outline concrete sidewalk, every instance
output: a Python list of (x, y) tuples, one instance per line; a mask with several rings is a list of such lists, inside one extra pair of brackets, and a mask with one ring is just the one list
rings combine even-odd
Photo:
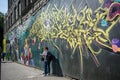
[(69, 78), (61, 77), (54, 76), (50, 75), (50, 76), (43, 77), (43, 71), (41, 71), (41, 70), (30, 67), (25, 66), (17, 63), (9, 62), (2, 62), (1, 65), (1, 80), (71, 80)]

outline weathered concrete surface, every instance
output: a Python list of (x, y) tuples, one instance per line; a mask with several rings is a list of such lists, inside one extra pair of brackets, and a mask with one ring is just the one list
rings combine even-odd
[(1, 66), (1, 80), (71, 80), (68, 78), (61, 77), (51, 76), (53, 75), (49, 76), (43, 77), (43, 73), (42, 75), (43, 71), (30, 67), (25, 66), (17, 63), (9, 62), (5, 62), (3, 63), (2, 61)]

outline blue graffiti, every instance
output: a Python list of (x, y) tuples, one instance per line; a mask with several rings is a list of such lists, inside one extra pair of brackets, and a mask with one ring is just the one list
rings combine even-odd
[(114, 0), (114, 2), (120, 2), (120, 0)]
[(102, 19), (101, 22), (101, 26), (105, 27), (108, 26), (108, 22), (104, 19)]

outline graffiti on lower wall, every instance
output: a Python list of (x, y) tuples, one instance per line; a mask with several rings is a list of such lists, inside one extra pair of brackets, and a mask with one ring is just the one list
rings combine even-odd
[(10, 55), (11, 59), (11, 60), (20, 62), (26, 65), (29, 65), (34, 66), (34, 61), (32, 57), (32, 52), (30, 46), (28, 42), (27, 36), (29, 35), (29, 29), (31, 26), (33, 22), (34, 18), (32, 17), (29, 18), (29, 19), (24, 22), (24, 23), (20, 25), (8, 34), (7, 35), (7, 39), (10, 40), (10, 44), (11, 48), (8, 48), (7, 46), (9, 52), (8, 55)]

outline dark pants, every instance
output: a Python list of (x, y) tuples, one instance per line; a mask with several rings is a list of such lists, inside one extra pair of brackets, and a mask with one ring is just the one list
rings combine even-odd
[(5, 53), (2, 53), (2, 56), (4, 62)]
[(48, 74), (50, 74), (50, 62), (49, 61), (45, 61), (44, 64), (44, 71), (45, 75)]

